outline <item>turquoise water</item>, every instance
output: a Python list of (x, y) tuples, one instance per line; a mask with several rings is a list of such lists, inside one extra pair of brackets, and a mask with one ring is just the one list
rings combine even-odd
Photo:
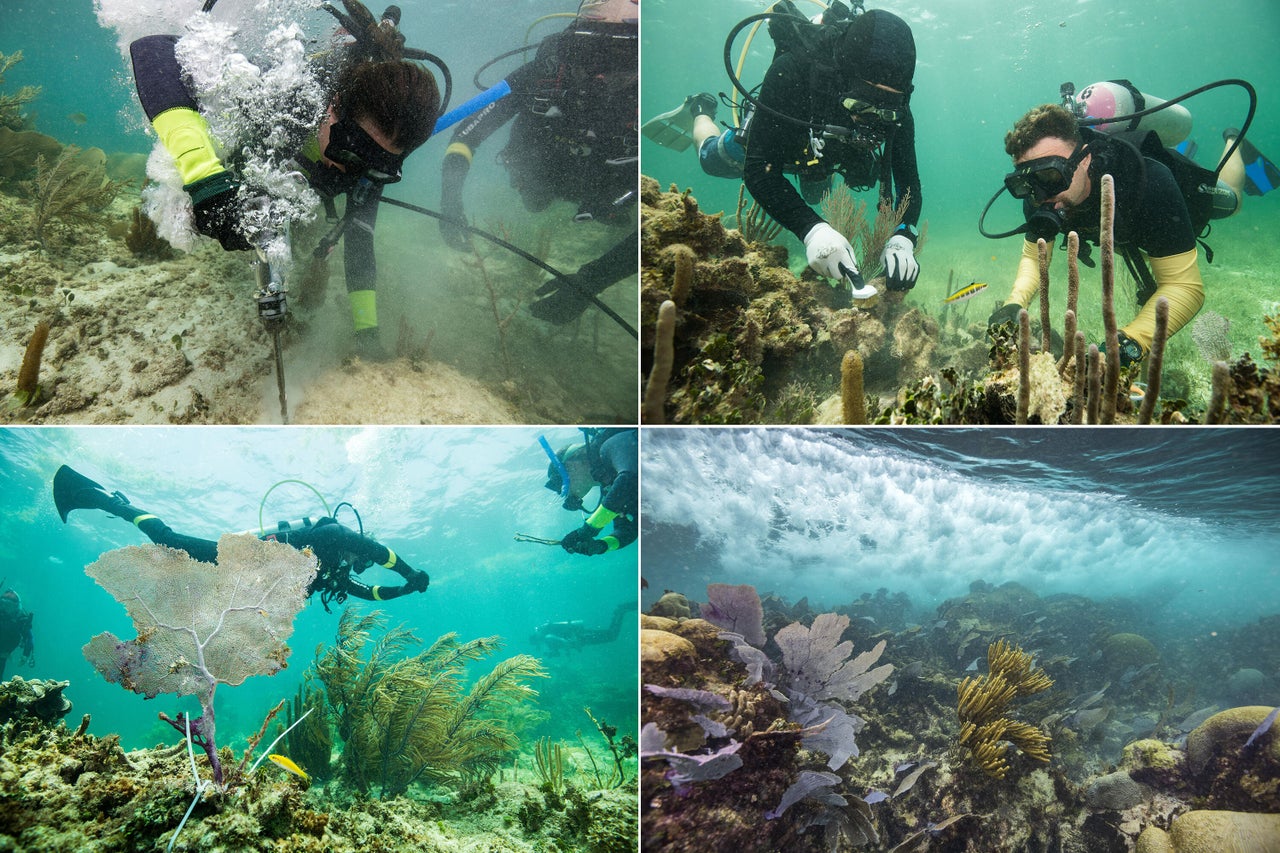
[[(1128, 78), (1144, 91), (1167, 99), (1222, 78), (1244, 78), (1258, 90), (1258, 109), (1249, 137), (1264, 153), (1280, 158), (1280, 67), (1275, 60), (1275, 39), (1280, 30), (1280, 7), (1268, 0), (1228, 0), (1222, 3), (1146, 2), (1034, 2), (1030, 0), (935, 0), (931, 2), (867, 3), (897, 13), (912, 25), (918, 58), (913, 99), (927, 236), (920, 258), (921, 277), (910, 299), (936, 315), (949, 283), (989, 282), (988, 291), (975, 298), (969, 314), (984, 316), (1008, 295), (1021, 251), (1022, 239), (987, 240), (977, 232), (978, 216), (1009, 168), (1002, 137), (1019, 117), (1036, 104), (1059, 101), (1059, 84), (1072, 80), (1078, 89), (1097, 80)], [(765, 10), (769, 3), (647, 0), (643, 28), (642, 118), (649, 118), (677, 106), (690, 92), (732, 92), (722, 56), (726, 34), (740, 19)], [(1238, 216), (1215, 224), (1209, 242), (1216, 254), (1213, 264), (1200, 263), (1207, 295), (1205, 308), (1231, 319), (1235, 355), (1250, 349), (1256, 361), (1262, 314), (1277, 312), (1276, 268), (1280, 265), (1280, 191), (1261, 198), (1247, 197)], [(691, 187), (705, 211), (736, 211), (739, 182), (703, 175), (691, 149), (677, 154), (646, 139), (642, 141), (642, 170), (664, 186)], [(1184, 104), (1192, 111), (1200, 163), (1213, 166), (1222, 150), (1221, 131), (1244, 122), (1248, 99), (1241, 89), (1227, 88), (1200, 95)], [(1093, 341), (1101, 336), (1097, 272), (1084, 270), (1081, 288), (1082, 326)], [(754, 40), (742, 77), (748, 87), (759, 82), (773, 50), (764, 32)], [(987, 230), (1006, 231), (1021, 222), (1020, 208), (1005, 195), (992, 209)], [(1174, 358), (1207, 372), (1186, 334), (1174, 338)], [(1059, 306), (1065, 302), (1065, 263), (1054, 265), (1054, 298)], [(803, 246), (788, 234), (794, 264), (803, 264)], [(747, 37), (742, 33), (731, 51), (736, 64)], [(810, 0), (796, 2), (809, 15), (820, 8)], [(1127, 323), (1133, 309), (1122, 305), (1117, 309)], [(729, 113), (722, 106), (717, 118), (727, 122)], [(1120, 285), (1117, 292), (1132, 293), (1132, 286)], [(863, 195), (874, 205), (874, 192)]]
[[(75, 511), (63, 526), (53, 505), (49, 482), (58, 466), (66, 463), (158, 516), (179, 532), (211, 539), (230, 531), (256, 530), (283, 520), (324, 514), (318, 497), (305, 485), (285, 483), (264, 496), (278, 481), (298, 479), (315, 488), (332, 508), (345, 499), (357, 508), (367, 533), (431, 576), (429, 592), (379, 604), (391, 625), (404, 623), (426, 644), (449, 631), (466, 640), (498, 634), (504, 646), (497, 654), (470, 667), (474, 677), (514, 653), (542, 654), (527, 641), (535, 627), (547, 621), (582, 620), (589, 626), (606, 626), (616, 606), (636, 601), (636, 548), (591, 558), (568, 555), (560, 548), (514, 540), (517, 533), (556, 539), (582, 522), (579, 514), (563, 511), (556, 496), (542, 487), (548, 461), (531, 429), (84, 428), (80, 429), (29, 428), (0, 430), (1, 573), (34, 615), (36, 667), (28, 669), (13, 655), (6, 676), (68, 680), (72, 725), (89, 712), (93, 734), (119, 733), (126, 748), (176, 742), (176, 734), (156, 719), (195, 705), (168, 694), (149, 701), (103, 680), (82, 657), (81, 648), (94, 634), (110, 630), (126, 640), (136, 636), (123, 608), (82, 571), (104, 551), (148, 541), (131, 525), (96, 510)], [(593, 732), (583, 706), (624, 733), (637, 729), (637, 634), (630, 618), (615, 641), (542, 658), (550, 678), (537, 680), (536, 725), (522, 735), (572, 741), (576, 731)], [(221, 686), (216, 695), (219, 740), (243, 746), (273, 704), (294, 693), (319, 644), (332, 644), (343, 604), (326, 613), (316, 597), (298, 616), (288, 668), (274, 677), (254, 677), (237, 687)], [(545, 431), (553, 448), (568, 443), (581, 433), (568, 427)], [(400, 584), (398, 576), (374, 566), (361, 578), (369, 583)], [(354, 528), (355, 518), (344, 508), (339, 520)], [(368, 609), (374, 604), (348, 599), (345, 606)]]
[[(648, 608), (668, 589), (705, 602), (709, 583), (752, 584), (762, 597), (777, 596), (786, 607), (806, 599), (813, 614), (829, 610), (870, 618), (862, 630), (890, 632), (889, 649), (910, 647), (912, 630), (940, 628), (964, 608), (950, 608), (970, 593), (1007, 586), (1019, 603), (1011, 613), (972, 612), (987, 630), (1007, 631), (1047, 658), (1055, 653), (1086, 661), (1101, 636), (1120, 631), (1138, 632), (1161, 648), (1171, 671), (1180, 671), (1200, 702), (1275, 704), (1280, 698), (1280, 673), (1274, 652), (1280, 633), (1280, 435), (1272, 429), (1202, 429), (1153, 432), (1134, 429), (707, 430), (647, 430), (642, 451), (642, 573), (648, 584), (641, 605)], [(1076, 607), (1090, 625), (1055, 637), (1035, 636), (1033, 620)], [(1265, 690), (1231, 699), (1227, 677), (1241, 667), (1264, 673)]]
[(1151, 614), (1176, 629), (1179, 623), (1235, 626), (1280, 613), (1280, 433), (1267, 429), (1183, 429), (1155, 437), (1143, 430), (1094, 428), (1085, 430), (935, 429), (877, 430), (647, 430), (642, 452), (645, 606), (669, 588), (702, 597), (708, 582), (751, 583), (794, 601), (807, 596), (815, 607), (836, 607), (882, 588), (906, 594), (922, 612), (966, 591), (974, 581), (1021, 583), (1039, 595), (1073, 594), (1099, 601), (1120, 596), (1152, 604)]

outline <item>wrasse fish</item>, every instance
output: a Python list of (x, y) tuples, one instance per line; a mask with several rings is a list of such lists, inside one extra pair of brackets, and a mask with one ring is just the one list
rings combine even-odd
[(987, 283), (975, 281), (958, 289), (943, 300), (944, 303), (952, 303), (966, 300), (974, 296), (978, 293), (987, 288)]
[(310, 783), (310, 778), (308, 774), (293, 761), (284, 755), (276, 754), (268, 754), (268, 759), (277, 765), (290, 772), (300, 777), (305, 781)]

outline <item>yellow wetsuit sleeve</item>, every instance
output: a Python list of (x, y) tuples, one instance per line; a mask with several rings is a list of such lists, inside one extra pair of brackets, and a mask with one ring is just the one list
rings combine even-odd
[(1029, 306), (1039, 287), (1040, 281), (1039, 257), (1037, 244), (1024, 240), (1022, 254), (1010, 295), (1004, 304), (1016, 303), (1024, 308)]
[(601, 505), (586, 519), (586, 524), (598, 530), (603, 528), (607, 524), (617, 517), (618, 513), (612, 511)]
[(1144, 353), (1149, 350), (1154, 336), (1156, 302), (1161, 296), (1169, 300), (1168, 333), (1170, 337), (1192, 320), (1204, 303), (1204, 288), (1198, 265), (1198, 249), (1194, 248), (1186, 252), (1176, 255), (1147, 258), (1157, 285), (1155, 292), (1147, 301), (1134, 319), (1121, 330), (1142, 346)]
[(185, 186), (225, 170), (215, 151), (215, 147), (206, 120), (196, 111), (188, 107), (174, 107), (158, 114), (152, 122), (161, 142), (175, 160)]

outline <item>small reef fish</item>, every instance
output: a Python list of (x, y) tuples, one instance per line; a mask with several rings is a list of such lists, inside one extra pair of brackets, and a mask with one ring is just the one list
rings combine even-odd
[(86, 124), (88, 120), (86, 114), (79, 112), (76, 112), (68, 114), (67, 118), (75, 124), (80, 125)]
[(944, 299), (944, 303), (952, 303), (964, 301), (971, 298), (988, 287), (987, 283), (975, 281), (958, 289)]
[(1270, 713), (1250, 736), (1244, 745), (1245, 748), (1251, 746), (1256, 740), (1267, 732), (1280, 714), (1280, 707), (1275, 707)]
[(298, 776), (308, 783), (311, 781), (309, 775), (293, 761), (284, 755), (276, 754), (268, 754), (268, 759), (277, 765), (290, 772)]

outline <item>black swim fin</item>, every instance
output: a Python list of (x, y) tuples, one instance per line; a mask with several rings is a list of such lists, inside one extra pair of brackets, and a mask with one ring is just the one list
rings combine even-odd
[(53, 494), (56, 507), (62, 521), (66, 524), (68, 512), (76, 509), (93, 508), (107, 510), (109, 506), (115, 503), (115, 499), (99, 484), (67, 466), (62, 464), (55, 474), (53, 481)]

